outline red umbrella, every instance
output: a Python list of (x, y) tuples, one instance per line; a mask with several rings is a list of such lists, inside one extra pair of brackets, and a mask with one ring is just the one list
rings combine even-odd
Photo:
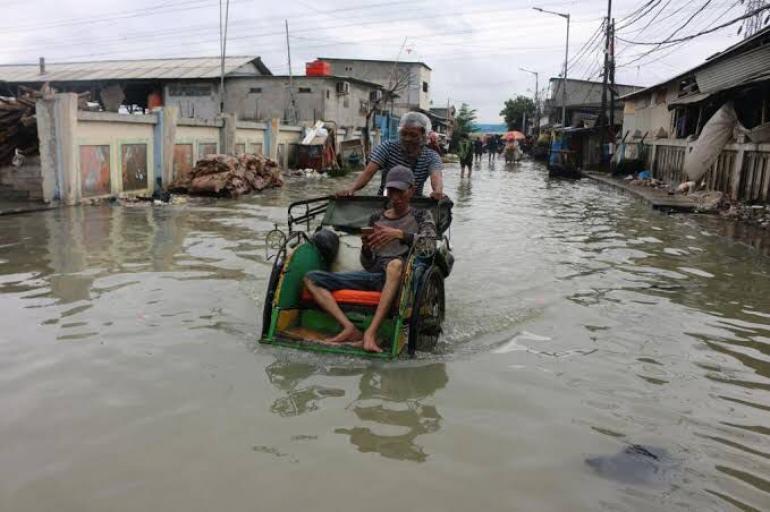
[(522, 140), (526, 138), (524, 134), (519, 131), (510, 131), (505, 134), (504, 134), (502, 138), (508, 141), (517, 140)]

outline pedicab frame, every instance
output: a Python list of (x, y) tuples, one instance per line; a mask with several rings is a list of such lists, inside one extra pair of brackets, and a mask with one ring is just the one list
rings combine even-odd
[[(411, 356), (417, 351), (429, 351), (436, 347), (445, 315), (445, 299), (444, 280), (451, 272), (453, 261), (449, 239), (452, 202), (447, 199), (412, 198), (411, 206), (431, 211), (437, 228), (437, 238), (417, 237), (406, 258), (399, 291), (385, 331), (390, 334), (381, 353), (367, 352), (356, 346), (322, 344), (318, 340), (300, 339), (287, 336), (285, 326), (295, 317), (294, 322), (304, 322), (310, 311), (317, 315), (319, 310), (307, 304), (282, 304), (281, 293), (296, 280), (296, 275), (287, 279), (292, 270), (293, 256), (304, 246), (312, 246), (310, 239), (314, 221), (323, 216), (317, 227), (331, 227), (344, 233), (357, 234), (366, 226), (372, 213), (384, 210), (388, 198), (381, 196), (363, 196), (345, 197), (325, 196), (292, 203), (288, 209), (288, 234), (276, 228), (267, 235), (267, 259), (274, 259), (263, 309), (263, 323), (260, 343), (319, 352), (353, 355), (381, 359), (393, 359), (405, 352)], [(362, 326), (368, 326), (375, 309), (370, 307), (342, 306), (347, 313), (356, 313)]]

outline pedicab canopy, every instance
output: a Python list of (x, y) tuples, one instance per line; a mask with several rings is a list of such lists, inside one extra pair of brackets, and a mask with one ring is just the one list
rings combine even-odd
[[(371, 215), (381, 213), (387, 204), (387, 197), (381, 196), (355, 196), (347, 198), (335, 198), (330, 201), (321, 224), (331, 226), (343, 231), (356, 231), (369, 225)], [(442, 234), (448, 229), (451, 222), (451, 214), (452, 202), (447, 199), (438, 201), (428, 198), (421, 197), (412, 199), (411, 203), (412, 207), (430, 211), (436, 226), (438, 234)]]

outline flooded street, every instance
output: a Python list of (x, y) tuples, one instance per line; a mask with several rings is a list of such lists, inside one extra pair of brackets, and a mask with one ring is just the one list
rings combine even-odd
[[(264, 260), (264, 235), (276, 223), (284, 225), (289, 202), (341, 189), (341, 180), (290, 181), (285, 188), (235, 201), (156, 207), (78, 207), (0, 218), (0, 411), (0, 511), (274, 510), (569, 511), (618, 510), (770, 510), (770, 256), (717, 234), (696, 216), (665, 216), (635, 199), (589, 181), (550, 181), (540, 165), (526, 162), (511, 170), (500, 161), (462, 181), (454, 165), (445, 170), (446, 191), (456, 203), (451, 234), (457, 264), (447, 283), (447, 321), (439, 352), (410, 361), (379, 363), (259, 346), (257, 341), (269, 264)], [(633, 443), (663, 450), (667, 455), (640, 480), (613, 469), (602, 473), (585, 462), (589, 458), (614, 455)]]

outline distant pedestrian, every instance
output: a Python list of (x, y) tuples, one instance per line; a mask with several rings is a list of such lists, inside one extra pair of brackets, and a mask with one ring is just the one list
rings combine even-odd
[(479, 138), (478, 138), (474, 140), (473, 145), (474, 153), (476, 162), (480, 163), (482, 158), (483, 153), (484, 145), (481, 139)]
[(473, 162), (474, 153), (473, 155), (474, 148), (473, 144), (470, 140), (468, 134), (463, 133), (460, 138), (458, 150), (458, 156), (460, 160), (461, 172), (461, 178), (464, 177), (466, 166), (468, 169), (468, 176), (471, 177)]
[(488, 163), (492, 163), (497, 153), (497, 142), (494, 137), (490, 135), (487, 140), (486, 146), (486, 150), (488, 155)]
[(439, 142), (439, 136), (437, 132), (431, 131), (429, 134), (428, 140), (427, 147), (433, 150), (441, 156), (445, 153)]

